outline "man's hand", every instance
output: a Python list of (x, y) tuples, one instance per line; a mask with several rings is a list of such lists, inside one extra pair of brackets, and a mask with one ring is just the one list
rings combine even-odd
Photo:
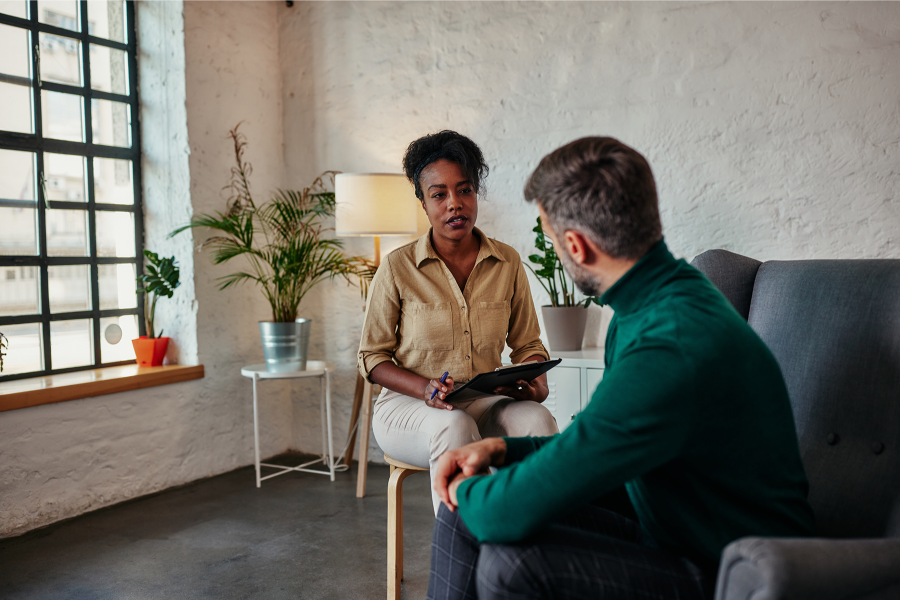
[[(433, 489), (452, 512), (457, 506), (455, 490), (462, 480), (480, 473), (487, 473), (489, 466), (503, 466), (505, 459), (506, 445), (502, 438), (489, 438), (443, 453), (439, 459), (433, 478)], [(450, 489), (453, 485), (453, 492), (452, 497)]]
[[(449, 411), (454, 409), (453, 405), (443, 402), (447, 394), (452, 390), (454, 383), (452, 377), (448, 376), (443, 385), (438, 378), (429, 380), (423, 394), (423, 398), (428, 406)], [(436, 389), (437, 391), (432, 400), (432, 394)]]

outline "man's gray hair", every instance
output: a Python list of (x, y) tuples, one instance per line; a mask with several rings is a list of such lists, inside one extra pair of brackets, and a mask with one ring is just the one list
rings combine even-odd
[(524, 192), (527, 201), (538, 201), (546, 214), (550, 225), (560, 238), (566, 230), (576, 230), (584, 234), (604, 252), (615, 258), (632, 259), (640, 258), (662, 237), (662, 233), (655, 182), (649, 164), (640, 153), (613, 138), (605, 137), (585, 137), (572, 142), (545, 156), (527, 181)]

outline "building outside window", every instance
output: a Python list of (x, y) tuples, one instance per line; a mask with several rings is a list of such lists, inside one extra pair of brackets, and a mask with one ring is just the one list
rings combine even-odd
[(0, 299), (0, 330), (10, 340), (0, 381), (134, 361), (131, 340), (142, 333), (142, 299), (135, 294), (136, 276), (141, 273), (142, 225), (133, 2), (120, 0), (62, 1), (0, 1)]

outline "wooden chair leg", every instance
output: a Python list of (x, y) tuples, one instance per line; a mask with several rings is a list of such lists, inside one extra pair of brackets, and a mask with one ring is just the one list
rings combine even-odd
[(387, 600), (400, 600), (401, 586), (403, 575), (403, 499), (402, 484), (404, 479), (416, 471), (400, 468), (393, 468), (389, 481), (388, 490), (388, 522), (387, 526), (388, 534), (387, 563)]
[(348, 443), (346, 452), (344, 458), (344, 464), (350, 467), (355, 446), (358, 428), (353, 428), (359, 418), (363, 395), (365, 379), (357, 372), (356, 383), (353, 402), (350, 419), (351, 428), (348, 434)]
[(362, 413), (359, 430), (359, 443), (358, 476), (356, 496), (359, 498), (365, 497), (367, 470), (367, 463), (369, 440), (369, 435), (371, 428), (373, 387), (370, 382), (364, 380), (364, 386), (362, 402)]

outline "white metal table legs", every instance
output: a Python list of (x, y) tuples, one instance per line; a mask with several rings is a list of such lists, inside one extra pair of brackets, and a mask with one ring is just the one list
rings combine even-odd
[[(261, 482), (267, 479), (293, 471), (298, 471), (326, 475), (330, 476), (331, 481), (335, 480), (336, 463), (333, 454), (330, 371), (326, 370), (320, 380), (320, 413), (322, 432), (322, 453), (321, 457), (294, 467), (260, 462), (258, 403), (258, 391), (259, 373), (254, 373), (252, 378), (253, 384), (254, 451), (256, 480), (256, 486), (261, 488)], [(262, 477), (261, 472), (262, 466), (278, 469), (278, 472)], [(313, 469), (307, 467), (319, 463), (325, 464), (327, 470)]]

